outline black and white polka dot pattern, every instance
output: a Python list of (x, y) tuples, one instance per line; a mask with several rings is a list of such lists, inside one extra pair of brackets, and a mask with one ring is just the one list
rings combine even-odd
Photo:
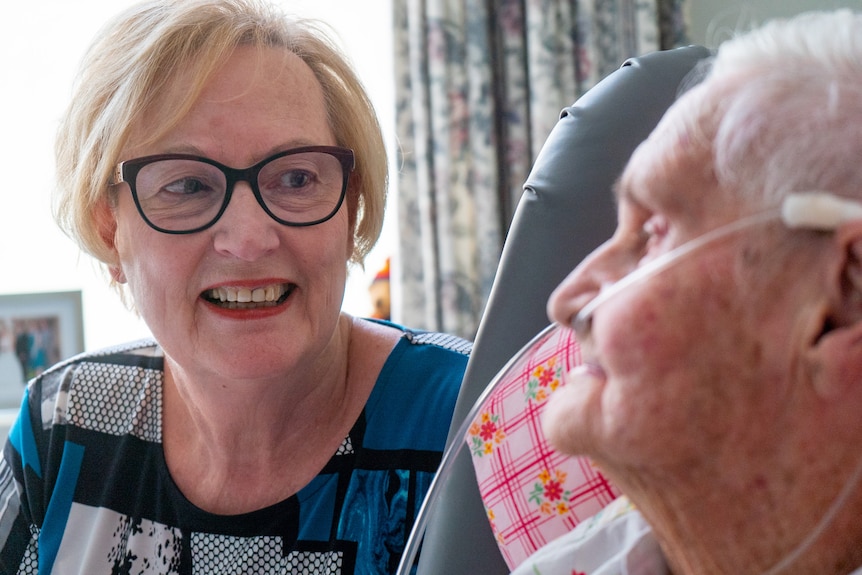
[(257, 537), (245, 538), (208, 534), (192, 533), (191, 538), (191, 549), (194, 574), (221, 573), (253, 573), (263, 575), (272, 575), (284, 573), (286, 560), (283, 553), (283, 545), (280, 537)]
[(342, 554), (337, 552), (315, 553), (303, 553), (293, 552), (287, 555), (287, 566), (286, 573), (292, 575), (303, 575), (307, 574), (320, 575), (337, 575), (342, 573)]
[(425, 344), (433, 345), (460, 353), (469, 355), (473, 344), (469, 341), (456, 336), (442, 333), (430, 332), (408, 332), (411, 343), (420, 345)]
[(39, 530), (35, 526), (31, 526), (31, 531), (32, 535), (17, 573), (19, 575), (38, 575), (38, 544)]
[(118, 436), (129, 434), (144, 440), (156, 442), (161, 441), (162, 382), (163, 372), (139, 367), (87, 362), (81, 362), (75, 373), (75, 378), (69, 394), (67, 418), (69, 422), (79, 427)]
[(348, 455), (354, 453), (353, 445), (350, 437), (348, 435), (342, 442), (342, 443), (336, 451), (335, 455)]

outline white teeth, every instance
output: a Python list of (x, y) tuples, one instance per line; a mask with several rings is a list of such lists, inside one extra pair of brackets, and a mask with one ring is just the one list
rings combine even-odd
[(249, 303), (268, 303), (275, 302), (281, 298), (285, 292), (285, 286), (281, 283), (253, 289), (223, 286), (209, 290), (204, 295), (211, 300), (222, 302)]

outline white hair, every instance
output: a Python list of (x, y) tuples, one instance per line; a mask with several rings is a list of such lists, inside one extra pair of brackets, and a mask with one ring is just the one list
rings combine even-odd
[(777, 20), (721, 44), (703, 83), (680, 101), (680, 113), (675, 115), (668, 126), (711, 150), (714, 176), (722, 187), (738, 192), (741, 199), (757, 204), (775, 205), (780, 198), (792, 191), (824, 189), (850, 196), (862, 197), (862, 14), (845, 9), (828, 12), (810, 12), (785, 20)]

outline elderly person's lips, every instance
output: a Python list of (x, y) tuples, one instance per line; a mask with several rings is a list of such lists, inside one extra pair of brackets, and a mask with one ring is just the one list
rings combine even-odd
[(562, 452), (572, 454), (581, 454), (582, 427), (575, 414), (587, 413), (589, 405), (593, 403), (601, 392), (606, 380), (605, 370), (596, 362), (586, 361), (568, 372), (564, 377), (566, 384), (552, 394), (544, 409), (542, 420), (543, 429), (551, 445)]
[(605, 374), (603, 369), (596, 361), (584, 361), (583, 363), (575, 367), (566, 374), (566, 379), (567, 383), (571, 383), (574, 380), (584, 377), (599, 377), (604, 378)]
[(202, 298), (211, 303), (229, 309), (251, 309), (259, 307), (269, 307), (276, 306), (284, 302), (296, 287), (294, 284), (284, 283), (282, 284), (273, 284), (251, 288), (245, 287), (222, 286), (206, 290), (202, 294)]
[(604, 387), (606, 376), (604, 369), (595, 361), (586, 361), (567, 373), (565, 377), (566, 384), (552, 394), (542, 414), (542, 427), (550, 444), (561, 452), (579, 456), (583, 449), (583, 423), (577, 414), (587, 413), (588, 405), (594, 403)]

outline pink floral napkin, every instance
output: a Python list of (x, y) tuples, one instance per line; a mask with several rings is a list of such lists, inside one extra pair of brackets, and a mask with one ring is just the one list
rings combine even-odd
[(594, 515), (621, 494), (586, 458), (568, 456), (558, 453), (549, 446), (542, 431), (540, 417), (546, 401), (563, 383), (563, 375), (581, 362), (579, 348), (571, 330), (557, 326), (549, 330), (520, 355), (497, 380), (495, 389), (477, 415), (466, 437), (467, 445), (471, 452), (482, 498), (492, 527), (505, 560), (512, 570), (546, 543), (570, 531), (580, 522)]

